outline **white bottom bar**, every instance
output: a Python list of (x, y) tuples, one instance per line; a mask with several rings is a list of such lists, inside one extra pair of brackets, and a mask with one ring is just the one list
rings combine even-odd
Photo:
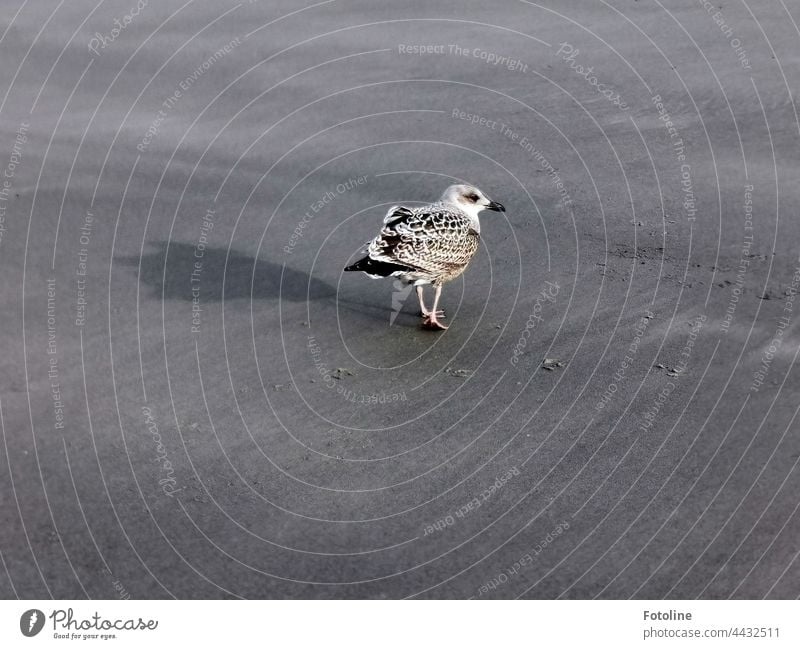
[(744, 647), (800, 647), (800, 602), (716, 601), (342, 601), (90, 601), (88, 602), (0, 601), (0, 637), (3, 647), (66, 646), (163, 647), (250, 645), (254, 640), (261, 646), (376, 648), (386, 649), (436, 645), (464, 649), (473, 647), (538, 646), (670, 647), (717, 647), (729, 644)]

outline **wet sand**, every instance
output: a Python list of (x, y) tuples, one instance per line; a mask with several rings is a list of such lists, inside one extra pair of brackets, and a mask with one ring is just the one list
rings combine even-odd
[[(779, 2), (706, 8), (703, 3), (418, 3), (337, 2), (323, 3), (147, 3), (137, 11), (81, 3), (8, 9), (3, 20), (0, 121), (1, 409), (0, 596), (29, 598), (794, 598), (800, 595), (798, 381), (798, 117), (790, 92), (799, 86), (797, 9)], [(508, 211), (482, 214), (482, 246), (465, 274), (442, 292), (449, 331), (421, 330), (413, 292), (398, 284), (343, 271), (375, 233), (389, 205), (429, 203), (454, 181), (473, 182)]]

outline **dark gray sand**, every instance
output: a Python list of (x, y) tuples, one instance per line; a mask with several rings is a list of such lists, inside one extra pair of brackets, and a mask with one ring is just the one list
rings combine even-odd
[[(794, 598), (800, 595), (800, 426), (798, 421), (800, 124), (792, 96), (800, 84), (800, 8), (789, 2), (399, 2), (212, 2), (18, 3), (3, 10), (0, 79), (0, 261), (1, 275), (0, 596), (30, 598)], [(430, 202), (456, 179), (474, 183), (508, 211), (483, 213), (481, 247), (466, 273), (443, 290), (448, 332), (422, 331), (413, 293), (395, 283), (343, 271), (377, 229), (389, 204)]]

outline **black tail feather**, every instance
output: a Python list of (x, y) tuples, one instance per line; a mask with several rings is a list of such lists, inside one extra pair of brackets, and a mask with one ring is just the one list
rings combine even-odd
[(365, 257), (351, 265), (344, 268), (345, 271), (361, 271), (374, 276), (386, 277), (398, 272), (414, 272), (412, 268), (398, 264), (374, 260), (369, 257)]

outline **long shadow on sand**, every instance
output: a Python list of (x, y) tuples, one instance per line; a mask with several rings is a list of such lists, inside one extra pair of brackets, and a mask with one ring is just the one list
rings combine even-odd
[[(234, 250), (206, 247), (201, 258), (195, 255), (195, 246), (190, 244), (158, 242), (153, 251), (143, 254), (141, 260), (141, 281), (154, 289), (156, 295), (163, 294), (166, 299), (192, 300), (192, 288), (201, 287), (203, 301), (222, 301), (224, 284), (224, 299), (248, 298), (259, 299), (282, 299), (298, 302), (309, 300), (335, 300), (337, 293), (333, 286), (306, 273), (264, 259), (242, 254)], [(138, 267), (140, 260), (138, 256), (116, 258), (123, 265)], [(195, 262), (202, 262), (199, 274), (192, 275), (196, 270)], [(193, 283), (193, 276), (200, 280)]]

